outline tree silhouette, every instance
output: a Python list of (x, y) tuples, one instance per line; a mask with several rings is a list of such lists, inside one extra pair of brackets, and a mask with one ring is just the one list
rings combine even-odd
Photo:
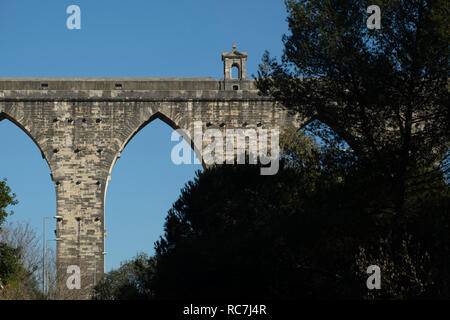
[(450, 147), (448, 95), (449, 21), (447, 2), (442, 0), (422, 0), (408, 1), (377, 0), (370, 3), (381, 8), (381, 29), (369, 30), (366, 25), (367, 13), (367, 2), (349, 0), (327, 1), (322, 0), (302, 1), (288, 0), (286, 4), (288, 14), (289, 34), (283, 36), (284, 53), (280, 63), (266, 52), (258, 73), (257, 85), (263, 94), (270, 95), (294, 112), (299, 112), (312, 118), (318, 118), (329, 125), (347, 141), (370, 170), (372, 176), (384, 180), (386, 195), (392, 201), (392, 213), (398, 220), (404, 216), (407, 194), (413, 191), (411, 181), (423, 181), (440, 177), (442, 171), (448, 172), (448, 162), (441, 162)]

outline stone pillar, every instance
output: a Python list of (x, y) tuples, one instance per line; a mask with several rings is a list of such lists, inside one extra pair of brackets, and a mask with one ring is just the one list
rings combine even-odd
[[(110, 165), (115, 152), (110, 149), (110, 120), (100, 113), (102, 108), (87, 106), (80, 107), (62, 104), (56, 107), (57, 116), (53, 126), (54, 137), (52, 143), (50, 161), (52, 169), (52, 177), (56, 188), (57, 215), (62, 217), (57, 220), (56, 236), (61, 240), (57, 242), (57, 263), (58, 299), (90, 299), (94, 282), (100, 280), (104, 272), (104, 240), (105, 235), (104, 216), (105, 194)], [(80, 289), (67, 287), (67, 281), (72, 274), (67, 272), (70, 265), (80, 269)]]
[[(57, 220), (57, 237), (61, 239), (57, 244), (57, 262), (58, 282), (60, 290), (58, 299), (84, 299), (89, 298), (95, 281), (101, 280), (104, 270), (104, 202), (105, 180), (95, 176), (95, 164), (90, 167), (82, 169), (76, 166), (69, 170), (64, 176), (59, 175), (55, 177), (57, 201), (57, 214), (63, 218)], [(69, 266), (77, 266), (80, 270), (81, 288), (69, 290), (67, 286), (67, 279), (72, 275), (67, 273)]]

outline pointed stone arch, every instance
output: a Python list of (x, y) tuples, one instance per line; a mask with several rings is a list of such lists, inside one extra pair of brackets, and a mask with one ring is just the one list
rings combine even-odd
[(338, 126), (331, 120), (327, 118), (318, 116), (314, 116), (309, 119), (300, 125), (299, 131), (303, 129), (315, 121), (319, 121), (320, 123), (325, 125), (340, 136), (350, 147), (353, 150), (358, 154), (361, 150), (358, 143), (357, 142), (357, 137), (347, 130)]
[(36, 139), (33, 136), (28, 129), (17, 120), (13, 117), (3, 111), (4, 112), (0, 112), (0, 122), (4, 120), (8, 120), (20, 129), (32, 140), (39, 150), (43, 159), (44, 159), (48, 166), (50, 170), (50, 172), (52, 172), (52, 168), (43, 149)]
[(105, 198), (109, 180), (114, 167), (117, 161), (120, 157), (122, 152), (132, 139), (148, 125), (155, 120), (158, 119), (166, 124), (174, 130), (183, 129), (179, 133), (183, 138), (191, 147), (194, 152), (196, 157), (200, 160), (203, 168), (207, 168), (202, 158), (201, 149), (202, 146), (196, 146), (193, 139), (189, 136), (184, 133), (186, 132), (190, 132), (191, 137), (192, 135), (189, 129), (190, 128), (183, 128), (173, 120), (166, 115), (162, 111), (157, 111), (152, 114), (149, 118), (145, 120), (131, 132), (121, 145), (119, 150), (112, 161), (111, 165), (108, 172), (108, 177), (105, 188)]

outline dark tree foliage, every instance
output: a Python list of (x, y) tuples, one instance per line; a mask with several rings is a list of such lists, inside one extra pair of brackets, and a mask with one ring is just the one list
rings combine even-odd
[(7, 216), (13, 214), (12, 210), (8, 212), (7, 210), (6, 210), (8, 206), (12, 206), (17, 204), (18, 202), (15, 198), (16, 194), (12, 193), (10, 188), (6, 183), (6, 179), (5, 179), (1, 181), (0, 182), (0, 229)]
[[(284, 288), (285, 283), (276, 286), (278, 277), (295, 272), (296, 264), (286, 252), (284, 243), (291, 232), (280, 229), (284, 219), (289, 219), (290, 213), (291, 189), (296, 187), (294, 175), (282, 173), (274, 177), (261, 177), (257, 167), (248, 168), (244, 166), (227, 166), (206, 171), (198, 175), (194, 181), (188, 183), (180, 198), (169, 212), (165, 227), (165, 236), (156, 244), (157, 270), (155, 281), (155, 290), (157, 298), (187, 298), (264, 297), (268, 295), (267, 288), (274, 286), (273, 291), (282, 294), (290, 288)], [(279, 181), (282, 175), (285, 182), (282, 186)], [(292, 281), (289, 286), (298, 286), (296, 282)]]
[(151, 281), (154, 271), (155, 265), (155, 261), (153, 257), (149, 257), (145, 254), (141, 253), (131, 260), (123, 262), (119, 269), (108, 272), (101, 281), (94, 286), (93, 300), (139, 300), (150, 299), (154, 296), (151, 287)]
[[(5, 284), (13, 278), (14, 274), (18, 272), (20, 268), (19, 259), (20, 261), (19, 249), (11, 248), (5, 244), (0, 242), (0, 277), (1, 281)], [(2, 180), (4, 181), (0, 181), (0, 229), (5, 220), (8, 215), (13, 214), (13, 211), (9, 211), (5, 210), (10, 206), (17, 204), (17, 202), (15, 199), (15, 194), (12, 194), (10, 187), (6, 183), (6, 179)]]
[(12, 248), (3, 243), (0, 243), (0, 284), (6, 285), (15, 279), (15, 275), (21, 270), (20, 257), (20, 250)]
[[(363, 169), (345, 165), (327, 164), (332, 155), (319, 156), (320, 163), (296, 165), (294, 161), (284, 161), (278, 174), (274, 176), (260, 176), (257, 166), (222, 166), (200, 173), (194, 181), (189, 183), (167, 217), (164, 236), (155, 246), (157, 263), (152, 285), (156, 298), (271, 298), (284, 299), (307, 298), (365, 298), (368, 293), (365, 282), (368, 275), (360, 269), (376, 262), (392, 266), (382, 271), (385, 277), (396, 276), (383, 297), (391, 298), (416, 297), (448, 297), (449, 271), (449, 191), (442, 182), (438, 190), (421, 195), (428, 200), (414, 199), (407, 200), (419, 205), (409, 214), (408, 229), (415, 236), (405, 247), (405, 254), (379, 257), (379, 238), (388, 239), (385, 250), (396, 253), (399, 248), (389, 238), (390, 215), (386, 215), (373, 200), (376, 192), (362, 182)], [(403, 274), (423, 267), (425, 271), (417, 274), (417, 279), (409, 280), (414, 274)], [(423, 282), (428, 286), (424, 290), (412, 291), (412, 285), (418, 286)], [(430, 266), (421, 264), (424, 255), (431, 257)], [(366, 248), (364, 259), (357, 258), (360, 248)], [(403, 266), (403, 260), (411, 263)]]
[[(368, 168), (368, 179), (384, 179), (386, 197), (391, 200), (393, 213), (401, 217), (407, 209), (405, 207), (412, 180), (439, 179), (443, 170), (448, 174), (449, 122), (450, 117), (448, 93), (449, 23), (448, 2), (444, 0), (375, 0), (370, 2), (355, 0), (341, 0), (329, 1), (319, 0), (301, 1), (287, 0), (286, 4), (288, 16), (289, 33), (283, 36), (284, 53), (280, 62), (265, 54), (258, 73), (257, 85), (263, 94), (270, 95), (294, 112), (299, 112), (312, 118), (318, 118), (329, 125), (348, 142)], [(366, 10), (369, 5), (378, 5), (381, 9), (381, 29), (369, 30), (366, 25), (367, 14)], [(441, 162), (447, 152), (447, 162)]]
[[(436, 180), (426, 190), (407, 197), (408, 209), (404, 222), (407, 233), (398, 235), (399, 241), (393, 241), (391, 232), (392, 216), (385, 209), (382, 194), (383, 185), (378, 181), (366, 182), (367, 170), (353, 153), (341, 149), (339, 141), (320, 145), (304, 134), (295, 130), (289, 130), (281, 136), (282, 160), (278, 174), (273, 176), (261, 176), (259, 167), (247, 165), (226, 165), (207, 169), (187, 184), (166, 218), (164, 235), (155, 245), (156, 255), (148, 260), (149, 267), (137, 272), (131, 264), (107, 275), (106, 281), (97, 287), (97, 299), (169, 299), (173, 298), (204, 299), (274, 298), (279, 299), (312, 298), (448, 298), (450, 279), (450, 193), (442, 175), (440, 181)], [(383, 289), (375, 295), (366, 289), (366, 267), (377, 263), (382, 269)]]
[[(21, 246), (12, 246), (5, 242), (0, 241), (0, 300), (6, 299), (9, 300), (22, 300), (35, 299), (39, 300), (47, 298), (39, 290), (39, 285), (34, 275), (35, 268), (29, 268), (24, 265), (22, 258), (28, 249)], [(15, 199), (16, 195), (11, 190), (5, 179), (0, 182), (0, 230), (8, 215), (14, 214), (12, 210), (8, 211), (8, 207), (16, 205), (19, 202)]]

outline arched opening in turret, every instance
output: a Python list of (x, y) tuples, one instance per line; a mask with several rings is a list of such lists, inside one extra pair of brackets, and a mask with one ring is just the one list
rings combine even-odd
[(231, 71), (231, 78), (234, 79), (239, 79), (239, 66), (235, 64), (235, 65), (232, 66)]

